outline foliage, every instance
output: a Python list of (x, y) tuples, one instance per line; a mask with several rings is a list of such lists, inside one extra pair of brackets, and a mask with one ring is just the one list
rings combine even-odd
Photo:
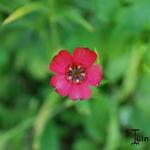
[[(144, 136), (150, 136), (150, 130), (149, 126), (150, 122), (150, 94), (149, 90), (150, 80), (150, 0), (58, 0), (11, 0), (0, 0), (0, 98), (0, 150), (57, 150), (62, 149), (85, 150), (98, 150), (102, 149), (107, 150), (134, 150), (135, 146), (131, 146), (131, 136), (126, 133), (127, 129), (135, 128), (139, 128)], [(72, 52), (75, 47), (88, 47), (96, 51), (99, 56), (98, 62), (102, 63), (104, 74), (104, 79), (99, 88), (93, 88), (93, 97), (88, 101), (79, 101), (73, 102), (66, 98), (63, 98), (57, 95), (49, 84), (49, 80), (52, 74), (48, 71), (48, 66), (53, 56), (61, 49), (66, 49)], [(150, 143), (143, 143), (138, 148), (142, 150), (146, 150), (150, 148)]]

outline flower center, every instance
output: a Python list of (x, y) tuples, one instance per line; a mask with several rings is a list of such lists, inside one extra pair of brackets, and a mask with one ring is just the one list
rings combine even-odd
[(74, 83), (78, 84), (83, 82), (85, 80), (86, 76), (86, 72), (84, 68), (80, 65), (71, 65), (73, 66), (69, 66), (67, 69), (67, 80), (73, 83)]

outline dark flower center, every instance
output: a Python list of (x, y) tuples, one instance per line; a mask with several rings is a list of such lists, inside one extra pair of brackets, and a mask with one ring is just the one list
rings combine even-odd
[(81, 65), (77, 65), (75, 64), (73, 65), (68, 67), (67, 70), (67, 80), (73, 83), (74, 83), (78, 84), (83, 82), (85, 80), (86, 76), (86, 71)]

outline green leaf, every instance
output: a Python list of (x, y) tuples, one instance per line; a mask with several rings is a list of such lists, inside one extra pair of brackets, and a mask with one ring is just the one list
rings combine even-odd
[(68, 19), (84, 27), (87, 31), (92, 32), (94, 31), (94, 29), (92, 25), (87, 21), (83, 18), (83, 16), (78, 12), (80, 11), (76, 11), (78, 10), (71, 8), (73, 9), (66, 9), (65, 13), (64, 11), (64, 16)]
[(108, 128), (107, 137), (107, 141), (105, 149), (108, 150), (114, 150), (118, 149), (120, 141), (119, 121), (118, 111), (118, 107), (115, 101), (113, 103), (112, 101), (112, 106), (110, 110), (110, 120), (108, 121), (111, 121), (107, 124), (109, 124)]
[(145, 72), (150, 76), (150, 66), (146, 64), (144, 64), (143, 67)]
[(0, 148), (3, 149), (5, 148), (6, 144), (10, 143), (9, 142), (9, 140), (10, 140), (19, 134), (23, 134), (23, 132), (24, 132), (31, 127), (35, 118), (33, 117), (27, 119), (26, 120), (19, 125), (18, 125), (15, 127), (11, 129), (4, 133), (2, 134), (4, 135), (0, 135)]
[(94, 95), (93, 99), (91, 99), (89, 103), (90, 103), (90, 109), (91, 113), (88, 114), (83, 117), (83, 122), (82, 122), (84, 126), (86, 134), (90, 137), (95, 141), (100, 143), (105, 141), (107, 131), (109, 116), (110, 104), (106, 95), (100, 94), (98, 90), (96, 90), (97, 93), (94, 93)]
[(36, 117), (35, 123), (34, 126), (34, 132), (33, 143), (32, 145), (33, 149), (40, 150), (41, 150), (41, 143), (43, 135), (44, 132), (48, 122), (48, 120), (55, 116), (55, 115), (59, 113), (65, 109), (71, 106), (76, 103), (72, 103), (72, 101), (70, 101), (66, 100), (63, 104), (59, 105), (58, 103), (59, 95), (55, 92), (51, 92), (47, 97), (47, 98), (41, 107)]
[(135, 90), (138, 79), (139, 74), (138, 76), (138, 73), (141, 60), (142, 61), (145, 51), (146, 53), (147, 47), (144, 45), (138, 45), (134, 47), (133, 48), (131, 55), (130, 60), (128, 64), (128, 69), (125, 75), (123, 85), (123, 90), (124, 94), (122, 96), (124, 95), (125, 97), (129, 95)]
[(39, 150), (51, 150), (49, 149), (54, 150), (60, 150), (61, 145), (59, 144), (61, 144), (60, 141), (60, 131), (58, 125), (57, 125), (51, 121), (52, 122), (47, 124), (42, 136), (41, 143), (41, 149)]
[(9, 14), (11, 15), (7, 17), (2, 24), (5, 25), (13, 22), (19, 19), (32, 12), (36, 10), (42, 9), (46, 7), (43, 7), (43, 4), (38, 2), (37, 4), (37, 2), (33, 2), (33, 3), (28, 4), (19, 8), (11, 14)]
[(80, 101), (75, 105), (76, 107), (78, 112), (82, 115), (87, 115), (91, 113), (90, 102), (88, 101)]
[(78, 139), (77, 139), (73, 145), (73, 150), (98, 150), (98, 146), (89, 139), (83, 138), (85, 139), (80, 138)]
[(41, 146), (41, 142), (42, 136), (44, 131), (49, 118), (53, 116), (55, 109), (56, 106), (58, 101), (59, 96), (56, 94), (58, 93), (52, 92), (53, 93), (49, 94), (47, 98), (41, 107), (36, 117), (34, 128), (35, 134), (34, 132), (34, 136), (33, 149), (35, 149), (39, 150)]
[(112, 82), (116, 82), (118, 80), (123, 76), (126, 71), (126, 66), (128, 62), (129, 56), (128, 58), (128, 54), (123, 53), (125, 54), (123, 55), (120, 56), (120, 55), (117, 57), (112, 57), (112, 59), (108, 60), (108, 65), (107, 65), (105, 70), (107, 78)]
[(148, 125), (149, 123), (150, 125), (150, 103), (149, 99), (145, 99), (141, 98), (143, 99), (135, 99), (135, 103), (132, 109), (131, 115), (129, 119), (128, 125), (132, 127), (133, 128), (138, 128), (142, 131), (140, 132), (145, 136), (149, 136), (150, 134), (150, 129)]

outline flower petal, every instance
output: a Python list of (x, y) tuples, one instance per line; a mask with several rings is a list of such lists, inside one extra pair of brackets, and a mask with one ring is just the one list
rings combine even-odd
[(67, 96), (71, 89), (71, 84), (66, 80), (64, 75), (56, 75), (52, 77), (50, 81), (51, 83), (51, 84), (61, 96)]
[(80, 99), (84, 100), (85, 99), (89, 99), (90, 98), (92, 93), (88, 85), (89, 84), (83, 84), (79, 85), (73, 85), (71, 90), (69, 94), (70, 99), (75, 100)]
[(93, 85), (94, 86), (98, 85), (100, 81), (101, 81), (103, 77), (102, 70), (101, 66), (97, 64), (95, 64), (91, 66), (88, 70), (88, 80), (89, 84)]
[(52, 62), (49, 67), (50, 69), (51, 70), (56, 73), (65, 73), (65, 70), (68, 65), (72, 63), (72, 57), (67, 51), (63, 50), (62, 50), (57, 54), (59, 55), (57, 55), (53, 58)]
[(86, 68), (88, 67), (96, 61), (97, 56), (95, 52), (87, 48), (76, 48), (73, 54), (74, 61), (75, 63), (79, 63), (83, 64)]

